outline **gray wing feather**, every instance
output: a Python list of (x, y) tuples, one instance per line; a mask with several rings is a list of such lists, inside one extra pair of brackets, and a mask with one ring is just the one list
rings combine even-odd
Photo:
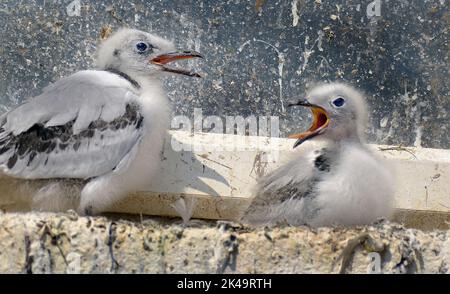
[(0, 171), (11, 176), (30, 179), (45, 178), (89, 178), (119, 170), (118, 165), (123, 166), (135, 156), (133, 151), (143, 136), (142, 121), (143, 119), (135, 90), (129, 82), (111, 73), (95, 71), (82, 71), (61, 80), (44, 89), (43, 93), (0, 117)]
[(285, 200), (286, 198), (295, 196), (300, 197), (308, 190), (308, 183), (314, 180), (316, 173), (311, 162), (309, 162), (304, 156), (299, 156), (302, 158), (297, 158), (289, 162), (261, 179), (258, 183), (255, 197), (263, 199), (268, 202), (277, 202)]
[(125, 109), (124, 106), (130, 98), (134, 96), (132, 85), (127, 81), (111, 73), (98, 71), (80, 71), (74, 75), (64, 78), (45, 88), (42, 94), (26, 102), (15, 109), (7, 113), (7, 121), (4, 127), (6, 131), (11, 131), (16, 135), (28, 129), (36, 123), (48, 122), (53, 118), (57, 118), (60, 125), (78, 117), (74, 129), (83, 125), (82, 121), (90, 121), (95, 120), (98, 113), (98, 109), (108, 104), (113, 105), (115, 109), (115, 115), (109, 117), (109, 121), (124, 113)]
[(245, 210), (240, 213), (240, 220), (254, 225), (270, 223), (278, 220), (284, 212), (278, 208), (283, 206), (283, 203), (288, 203), (293, 200), (306, 197), (311, 193), (312, 186), (315, 182), (319, 173), (315, 168), (313, 161), (307, 156), (301, 154), (284, 165), (261, 178), (255, 188), (253, 196), (249, 206)]

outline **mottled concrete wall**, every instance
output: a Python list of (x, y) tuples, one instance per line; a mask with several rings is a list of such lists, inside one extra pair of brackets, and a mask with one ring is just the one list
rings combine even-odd
[(0, 273), (213, 273), (394, 273), (448, 273), (450, 262), (450, 245), (447, 231), (438, 231), (427, 233), (418, 230), (406, 229), (399, 225), (383, 223), (368, 227), (351, 229), (335, 228), (325, 228), (314, 230), (305, 227), (297, 228), (251, 229), (228, 223), (210, 223), (198, 221), (191, 222), (187, 227), (176, 222), (147, 219), (136, 222), (98, 217), (79, 217), (74, 214), (35, 214), (0, 214)]
[(157, 33), (175, 40), (180, 47), (196, 49), (206, 56), (206, 62), (195, 62), (195, 68), (204, 72), (204, 79), (167, 78), (167, 87), (174, 105), (174, 113), (192, 115), (194, 107), (202, 107), (205, 115), (280, 115), (282, 135), (308, 127), (308, 111), (296, 109), (284, 109), (288, 101), (302, 96), (306, 88), (319, 81), (338, 80), (351, 82), (368, 93), (372, 121), (368, 132), (369, 141), (384, 144), (421, 145), (425, 147), (450, 148), (449, 116), (449, 47), (448, 40), (449, 18), (448, 0), (381, 1), (380, 16), (375, 8), (370, 19), (367, 14), (368, 0), (303, 0), (283, 1), (245, 0), (222, 1), (203, 0), (173, 1), (168, 0), (150, 1), (139, 0), (93, 1), (80, 0), (80, 10), (67, 13), (67, 7), (73, 0), (33, 0), (23, 1), (3, 0), (0, 4), (1, 43), (0, 48), (0, 108), (6, 109), (32, 95), (38, 94), (41, 88), (60, 77), (91, 66), (93, 55), (102, 27), (130, 26)]

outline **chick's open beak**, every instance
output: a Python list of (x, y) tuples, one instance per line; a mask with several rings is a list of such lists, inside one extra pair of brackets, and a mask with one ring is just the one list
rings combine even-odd
[(178, 60), (196, 58), (194, 57), (203, 58), (201, 54), (195, 51), (176, 51), (178, 52), (173, 52), (161, 54), (151, 59), (150, 62), (156, 65), (160, 66), (163, 71), (175, 73), (195, 77), (201, 77), (200, 75), (192, 71), (178, 68), (167, 66), (168, 63)]
[(290, 135), (289, 138), (294, 138), (298, 139), (294, 144), (293, 148), (295, 148), (307, 140), (316, 136), (324, 132), (324, 131), (329, 124), (330, 119), (325, 109), (317, 105), (311, 104), (306, 99), (289, 105), (290, 106), (301, 106), (308, 107), (311, 109), (313, 116), (313, 120), (312, 124), (308, 130), (308, 131), (298, 134)]

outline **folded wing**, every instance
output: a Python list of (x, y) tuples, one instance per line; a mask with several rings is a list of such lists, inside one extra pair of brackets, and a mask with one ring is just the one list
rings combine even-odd
[(133, 157), (143, 134), (143, 117), (141, 113), (137, 90), (126, 80), (117, 75), (102, 71), (82, 71), (57, 82), (46, 88), (43, 93), (0, 117), (0, 171), (10, 176), (31, 179), (56, 178), (72, 178), (85, 179), (95, 177), (124, 167)]

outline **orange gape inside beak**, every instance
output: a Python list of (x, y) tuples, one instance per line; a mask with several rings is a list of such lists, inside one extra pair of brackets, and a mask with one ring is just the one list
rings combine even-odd
[(328, 116), (326, 112), (323, 108), (315, 106), (311, 106), (311, 110), (313, 115), (313, 121), (311, 126), (308, 131), (302, 133), (291, 135), (288, 137), (298, 139), (297, 143), (294, 147), (299, 145), (308, 139), (320, 134), (329, 124), (330, 121)]

